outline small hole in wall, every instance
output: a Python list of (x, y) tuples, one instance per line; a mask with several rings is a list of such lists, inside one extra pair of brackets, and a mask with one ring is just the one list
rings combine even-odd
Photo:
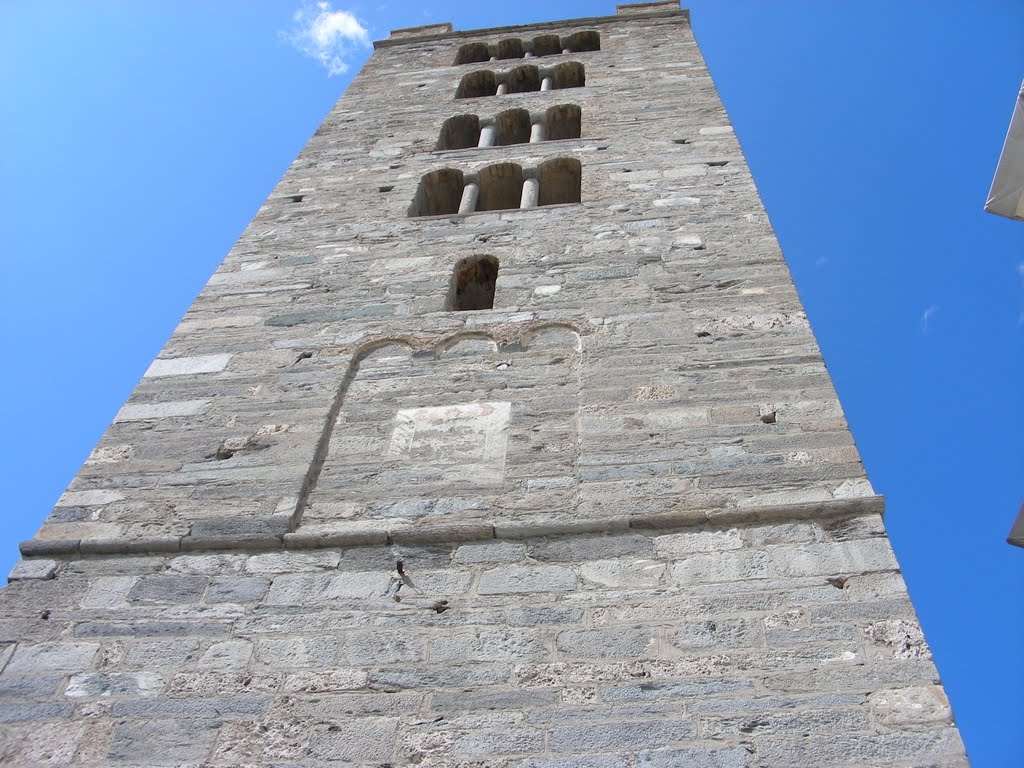
[(683, 138), (679, 138), (681, 139), (676, 139), (672, 140), (673, 143), (681, 145), (684, 145), (689, 143), (689, 139)]
[(378, 187), (378, 192), (383, 193), (389, 192), (394, 189), (394, 185), (386, 185)]
[(598, 146), (597, 149), (597, 151), (604, 151), (608, 149), (608, 146)]
[(709, 167), (722, 167), (728, 164), (728, 160), (722, 160), (720, 161), (710, 161), (706, 163)]
[(287, 202), (292, 203), (299, 203), (304, 201), (304, 195), (292, 195), (287, 197), (286, 198)]
[(426, 87), (427, 83), (421, 83), (416, 85), (417, 88), (422, 88)]

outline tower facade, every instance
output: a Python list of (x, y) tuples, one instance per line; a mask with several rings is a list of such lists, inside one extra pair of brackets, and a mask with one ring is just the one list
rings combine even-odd
[(679, 4), (662, 2), (619, 7), (613, 16), (460, 33), (445, 24), (394, 31), (377, 49), (223, 262), (32, 542), (0, 595), (0, 761), (10, 765), (325, 765), (532, 768), (964, 766), (967, 758), (882, 525), (882, 499), (872, 490), (749, 171)]

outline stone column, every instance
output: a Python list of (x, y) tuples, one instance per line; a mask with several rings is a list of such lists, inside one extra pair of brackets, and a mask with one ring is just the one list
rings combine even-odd
[(507, 83), (500, 83), (497, 88), (496, 95), (503, 96), (501, 95), (506, 95), (508, 91), (508, 87)]
[(539, 182), (537, 178), (526, 178), (523, 183), (520, 206), (521, 209), (534, 208), (538, 206), (539, 192)]
[(494, 123), (482, 126), (478, 143), (478, 147), (492, 147), (496, 145), (497, 127)]
[(464, 188), (458, 212), (461, 214), (475, 212), (479, 195), (479, 187), (477, 183), (467, 183)]
[(553, 89), (553, 81), (551, 76), (547, 76), (542, 79), (541, 85), (541, 91), (549, 91)]
[(545, 125), (543, 121), (539, 119), (531, 124), (531, 132), (529, 142), (532, 143), (537, 143), (545, 140), (546, 137), (545, 132)]

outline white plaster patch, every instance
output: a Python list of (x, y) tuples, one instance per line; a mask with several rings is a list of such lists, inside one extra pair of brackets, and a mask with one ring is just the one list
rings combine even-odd
[(232, 354), (214, 354), (188, 357), (154, 360), (143, 376), (148, 378), (167, 376), (219, 372), (224, 370), (231, 358)]
[(502, 482), (504, 472), (508, 426), (511, 410), (510, 402), (485, 402), (400, 410), (395, 416), (395, 424), (386, 456), (406, 459), (419, 464), (428, 464), (442, 470), (448, 479), (469, 480), (485, 483)]
[(209, 403), (205, 400), (189, 400), (187, 401), (173, 401), (169, 402), (126, 405), (120, 410), (115, 418), (115, 422), (120, 422), (160, 418), (197, 415), (205, 410)]

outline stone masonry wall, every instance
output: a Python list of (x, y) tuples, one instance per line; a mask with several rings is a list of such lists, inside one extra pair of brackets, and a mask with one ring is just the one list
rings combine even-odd
[(19, 636), (20, 644), (0, 646), (0, 719), (4, 721), (0, 760), (5, 765), (278, 765), (414, 765), (455, 768), (620, 768), (635, 767), (768, 768), (853, 765), (943, 768), (966, 765), (950, 711), (877, 514), (774, 524), (466, 543), (255, 553), (239, 552), (25, 561), (40, 579), (13, 582), (0, 593), (4, 637)]
[[(0, 594), (0, 764), (16, 766), (424, 765), (439, 768), (744, 768), (870, 766), (949, 768), (967, 765), (962, 745), (881, 523), (882, 499), (873, 493), (755, 186), (683, 12), (671, 3), (652, 3), (608, 17), (463, 33), (442, 25), (399, 31), (378, 48), (222, 263), (42, 527)], [(559, 157), (582, 164), (581, 201), (535, 208), (423, 217), (409, 216), (422, 176), (448, 167), (467, 174), (508, 161), (529, 170)], [(565, 103), (583, 110), (580, 139), (436, 151), (441, 124), (459, 114), (490, 116), (514, 107), (538, 114)], [(456, 87), (468, 72), (582, 64), (585, 86), (455, 100)], [(601, 50), (454, 66), (461, 44), (597, 31)], [(499, 260), (493, 309), (455, 312), (446, 308), (455, 263), (475, 255)]]
[[(287, 173), (194, 304), (37, 536), (35, 552), (105, 552), (131, 542), (138, 549), (208, 546), (242, 533), (268, 547), (298, 529), (329, 452), (362, 436), (350, 397), (367, 383), (355, 374), (362, 360), (396, 341), (409, 349), (415, 366), (446, 355), (459, 340), (489, 339), (512, 364), (490, 372), (490, 393), (480, 393), (473, 381), (421, 376), (415, 396), (419, 405), (460, 407), (506, 388), (524, 409), (547, 374), (531, 354), (512, 353), (545, 328), (563, 328), (577, 336), (577, 403), (563, 412), (564, 425), (579, 433), (571, 503), (505, 511), (500, 520), (601, 519), (643, 514), (839, 501), (873, 496), (829, 377), (735, 137), (683, 13), (677, 11), (494, 31), (399, 38), (381, 45)], [(448, 166), (468, 173), (501, 161), (532, 168), (559, 156), (582, 161), (582, 202), (532, 209), (417, 218), (407, 216), (422, 176)], [(535, 113), (565, 102), (582, 107), (582, 138), (476, 149), (434, 151), (441, 124), (452, 115), (521, 107)], [(526, 61), (548, 66), (568, 59), (584, 65), (585, 87), (455, 100), (455, 88), (465, 73), (482, 69), (508, 71)], [(591, 29), (601, 33), (601, 51), (453, 66), (456, 50), (465, 42)], [(451, 272), (460, 257), (489, 254), (500, 260), (494, 310), (445, 312)], [(429, 513), (385, 521), (335, 518), (334, 534), (352, 536), (370, 530), (423, 529), (463, 521), (436, 504)], [(396, 402), (371, 425), (376, 442), (388, 443), (402, 404)], [(511, 478), (526, 472), (512, 452), (503, 469)], [(547, 369), (556, 386), (566, 369), (558, 362)], [(464, 488), (469, 508), (485, 503)]]

